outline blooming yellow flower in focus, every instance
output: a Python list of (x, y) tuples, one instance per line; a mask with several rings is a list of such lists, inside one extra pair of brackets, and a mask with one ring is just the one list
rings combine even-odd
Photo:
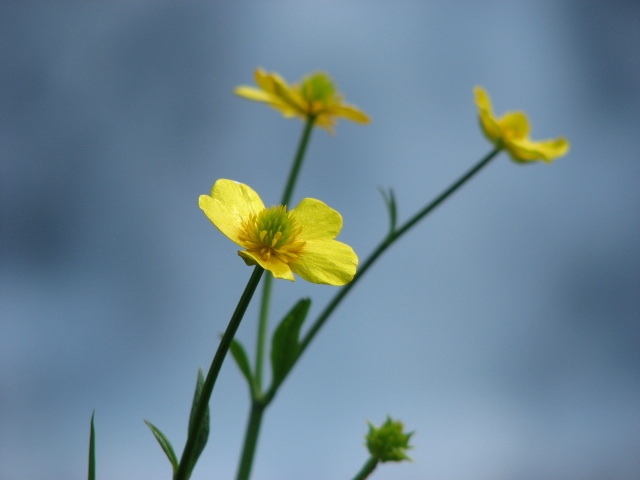
[(342, 94), (339, 93), (331, 78), (325, 72), (317, 72), (307, 76), (298, 84), (288, 85), (286, 81), (274, 72), (267, 72), (258, 67), (255, 72), (255, 80), (258, 88), (247, 86), (239, 86), (233, 91), (238, 95), (253, 101), (264, 102), (279, 111), (287, 118), (296, 116), (300, 117), (305, 121), (310, 118), (314, 119), (314, 124), (325, 129), (334, 134), (334, 127), (339, 117), (365, 124), (370, 122), (369, 117), (355, 106), (344, 103)]
[(569, 143), (566, 139), (561, 137), (551, 140), (533, 141), (529, 139), (529, 126), (527, 118), (524, 112), (508, 112), (498, 119), (494, 116), (490, 99), (487, 92), (477, 85), (474, 89), (475, 97), (475, 103), (478, 109), (481, 127), (486, 137), (497, 146), (506, 149), (514, 161), (523, 163), (540, 160), (550, 163), (554, 159), (567, 153), (569, 149)]
[(319, 200), (308, 198), (303, 199), (295, 209), (288, 211), (285, 206), (266, 207), (256, 192), (246, 185), (228, 179), (219, 179), (213, 186), (210, 195), (200, 195), (199, 206), (215, 226), (231, 240), (245, 249), (238, 252), (248, 265), (259, 265), (277, 277), (294, 281), (293, 273), (313, 283), (336, 285), (343, 285), (353, 280), (358, 262), (357, 256), (350, 246), (335, 240), (342, 227), (342, 218), (340, 214)]

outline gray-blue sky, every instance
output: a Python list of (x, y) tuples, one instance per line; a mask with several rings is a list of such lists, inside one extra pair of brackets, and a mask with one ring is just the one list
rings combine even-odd
[[(364, 257), (385, 231), (386, 220), (377, 186), (394, 187), (403, 219), (420, 207), (490, 148), (478, 130), (471, 90), (476, 83), (488, 88), (497, 112), (524, 108), (532, 121), (534, 139), (565, 134), (572, 142), (571, 154), (551, 165), (519, 166), (502, 157), (385, 255), (335, 315), (284, 386), (265, 421), (254, 473), (256, 479), (344, 478), (354, 474), (366, 457), (362, 443), (367, 421), (380, 422), (389, 413), (416, 431), (411, 464), (381, 466), (375, 478), (630, 479), (640, 475), (640, 366), (639, 139), (640, 113), (639, 11), (633, 1), (604, 6), (597, 2), (313, 2), (206, 2), (20, 3), (0, 6), (0, 208), (2, 227), (0, 234), (0, 477), (39, 480), (81, 478), (85, 471), (89, 416), (96, 407), (99, 478), (169, 478), (169, 466), (141, 419), (153, 420), (181, 450), (196, 368), (208, 365), (221, 332), (249, 275), (230, 242), (217, 232), (196, 206), (217, 178), (232, 178), (253, 186), (268, 204), (277, 200), (302, 124), (232, 95), (233, 86), (251, 82), (255, 66), (277, 71), (290, 81), (318, 68), (330, 72), (348, 98), (374, 118), (370, 127), (341, 122), (335, 138), (317, 130), (294, 198), (318, 197), (344, 214), (343, 239)], [(232, 363), (225, 365), (212, 404), (212, 436), (193, 479), (233, 477), (245, 421), (248, 393)], [(299, 295), (313, 296), (315, 313), (335, 288), (283, 281), (276, 284), (273, 315), (282, 314)], [(238, 335), (247, 346), (254, 343), (255, 309), (250, 311)]]

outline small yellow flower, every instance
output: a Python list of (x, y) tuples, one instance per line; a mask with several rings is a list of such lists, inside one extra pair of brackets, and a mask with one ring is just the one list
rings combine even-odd
[(474, 90), (475, 96), (475, 103), (478, 109), (481, 127), (486, 137), (497, 146), (506, 149), (514, 161), (524, 163), (539, 160), (549, 163), (555, 158), (565, 155), (569, 149), (569, 143), (563, 136), (553, 140), (533, 141), (529, 139), (529, 126), (527, 118), (524, 112), (508, 112), (498, 119), (494, 116), (490, 99), (487, 93), (482, 87), (476, 86)]
[(245, 249), (238, 252), (248, 265), (259, 265), (277, 277), (294, 281), (293, 273), (313, 283), (336, 285), (343, 285), (351, 281), (355, 275), (358, 259), (352, 247), (335, 240), (342, 227), (342, 218), (340, 214), (319, 200), (309, 198), (303, 199), (295, 209), (288, 211), (285, 206), (266, 207), (256, 192), (246, 185), (228, 179), (219, 179), (213, 186), (210, 195), (200, 195), (199, 206), (216, 227), (231, 240)]
[(325, 129), (333, 134), (337, 118), (341, 117), (356, 122), (365, 124), (371, 122), (367, 115), (354, 106), (343, 103), (343, 96), (338, 91), (331, 78), (325, 72), (317, 72), (307, 76), (298, 84), (288, 85), (284, 79), (274, 72), (267, 72), (258, 67), (255, 72), (255, 80), (258, 88), (247, 86), (239, 86), (233, 91), (238, 95), (253, 101), (264, 102), (279, 111), (287, 118), (296, 116), (300, 117), (305, 121), (309, 118), (314, 118), (314, 124)]

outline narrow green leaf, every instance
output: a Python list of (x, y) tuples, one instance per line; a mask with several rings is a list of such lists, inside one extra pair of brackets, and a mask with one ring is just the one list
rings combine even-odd
[(95, 437), (94, 420), (95, 410), (94, 410), (91, 417), (90, 428), (90, 434), (89, 457), (88, 476), (88, 480), (95, 480)]
[(380, 187), (379, 190), (382, 195), (388, 210), (390, 226), (390, 232), (395, 232), (397, 221), (397, 208), (395, 196), (393, 189), (390, 188), (386, 190)]
[(234, 338), (230, 346), (230, 350), (233, 357), (240, 370), (251, 387), (253, 381), (250, 364), (245, 350), (241, 343)]
[(390, 188), (388, 191), (389, 195), (389, 209), (391, 229), (392, 233), (396, 229), (397, 217), (397, 205), (393, 189)]
[(176, 473), (178, 466), (178, 460), (171, 444), (167, 437), (156, 427), (148, 421), (144, 420), (147, 425), (151, 430), (172, 465), (174, 475)]
[(194, 418), (195, 414), (198, 404), (201, 393), (202, 387), (204, 383), (202, 368), (199, 368), (197, 378), (196, 388), (194, 393), (190, 415), (188, 429), (190, 435), (194, 427)]
[(304, 298), (299, 300), (279, 324), (274, 333), (272, 340), (271, 353), (272, 375), (274, 384), (279, 383), (294, 365), (299, 353), (299, 333), (310, 307), (312, 301), (308, 298)]
[(195, 413), (199, 403), (202, 390), (204, 383), (204, 378), (202, 369), (199, 369), (196, 387), (194, 394), (190, 416), (188, 433), (190, 437), (194, 432), (194, 429), (198, 429), (197, 434), (197, 438), (194, 453), (191, 464), (189, 465), (187, 469), (190, 474), (194, 467), (207, 442), (210, 428), (210, 413), (208, 405), (203, 418), (203, 422), (200, 426), (194, 424)]

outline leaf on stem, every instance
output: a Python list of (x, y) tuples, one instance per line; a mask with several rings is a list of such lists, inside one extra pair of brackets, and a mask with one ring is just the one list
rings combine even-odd
[(88, 480), (95, 480), (95, 437), (94, 420), (95, 410), (94, 410), (91, 417), (90, 428), (90, 436), (89, 455), (88, 476)]
[(178, 460), (171, 444), (167, 437), (156, 427), (148, 421), (144, 420), (147, 425), (151, 430), (172, 465), (174, 475), (178, 468)]
[(194, 429), (198, 429), (195, 449), (192, 458), (191, 464), (187, 466), (187, 470), (190, 474), (205, 446), (207, 442), (210, 428), (210, 413), (208, 405), (207, 407), (202, 422), (199, 426), (194, 424), (196, 410), (197, 410), (204, 382), (204, 378), (202, 369), (199, 369), (196, 387), (195, 391), (190, 416), (188, 435), (190, 438), (194, 433)]
[(271, 358), (273, 383), (276, 385), (281, 382), (295, 363), (298, 357), (300, 344), (299, 339), (300, 330), (308, 312), (311, 304), (311, 299), (307, 298), (300, 299), (279, 324), (275, 331), (272, 339), (271, 354)]
[(386, 190), (379, 186), (379, 190), (382, 195), (388, 210), (390, 225), (390, 233), (394, 232), (396, 228), (397, 218), (397, 209), (394, 191), (390, 188)]
[(230, 348), (231, 353), (235, 361), (241, 372), (251, 387), (253, 382), (253, 378), (251, 373), (251, 369), (249, 360), (245, 350), (241, 343), (235, 339), (233, 339)]

